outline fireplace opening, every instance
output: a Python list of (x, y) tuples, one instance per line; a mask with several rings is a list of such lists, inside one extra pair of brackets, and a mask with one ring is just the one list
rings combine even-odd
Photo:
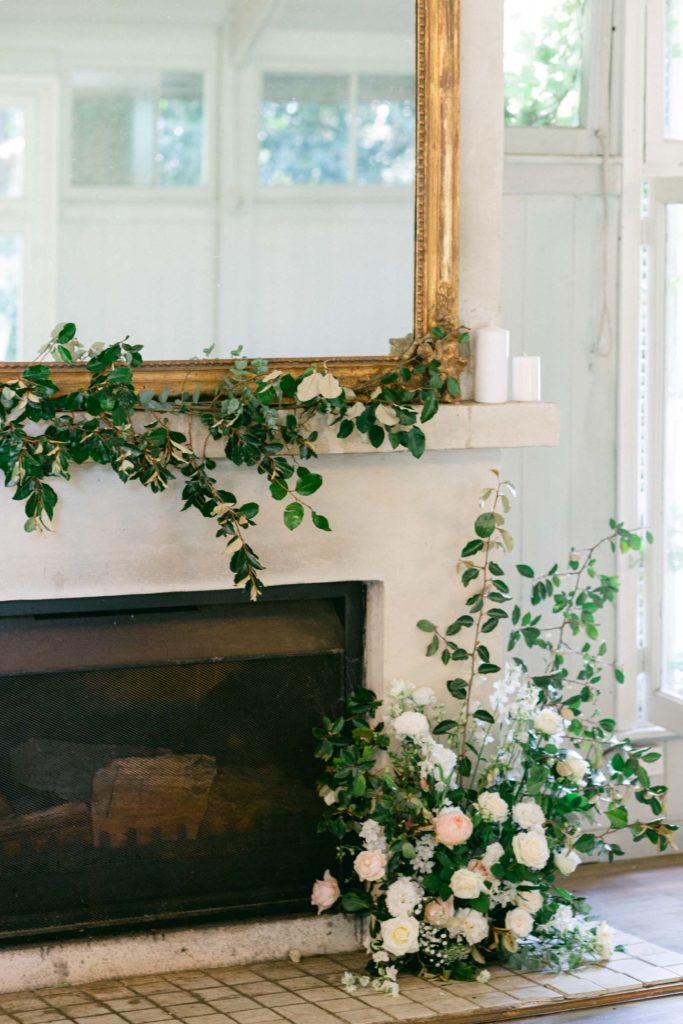
[(0, 678), (3, 726), (0, 741), (0, 940), (34, 939), (39, 936), (298, 912), (309, 909), (310, 882), (332, 863), (329, 841), (316, 832), (322, 809), (315, 785), (319, 774), (312, 731), (323, 715), (337, 716), (349, 691), (363, 682), (364, 585), (345, 583), (271, 589), (255, 606), (234, 591), (0, 604)]

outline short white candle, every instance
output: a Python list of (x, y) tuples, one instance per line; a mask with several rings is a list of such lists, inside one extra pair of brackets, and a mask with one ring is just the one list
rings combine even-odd
[(475, 336), (475, 402), (495, 404), (508, 402), (508, 371), (509, 331), (501, 328), (488, 327), (477, 330)]
[(511, 391), (512, 401), (519, 402), (526, 402), (541, 401), (541, 362), (540, 357), (523, 355), (512, 358), (512, 384)]

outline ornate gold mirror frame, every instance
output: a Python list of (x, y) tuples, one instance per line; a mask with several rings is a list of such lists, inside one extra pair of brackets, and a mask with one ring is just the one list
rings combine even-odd
[[(453, 328), (458, 322), (459, 224), (460, 0), (416, 0), (416, 54), (417, 128), (416, 153), (413, 344), (419, 344), (434, 323)], [(135, 371), (136, 386), (159, 391), (167, 387), (173, 394), (198, 388), (204, 393), (213, 391), (221, 381), (229, 360), (193, 360), (189, 361), (150, 361)], [(324, 359), (327, 368), (347, 386), (387, 372), (410, 344), (410, 337), (394, 354), (374, 357), (337, 357)], [(53, 364), (53, 376), (64, 391), (74, 390), (86, 383), (87, 373), (77, 366)], [(317, 361), (315, 357), (268, 360), (273, 367), (300, 372)], [(15, 379), (27, 363), (0, 363), (0, 381)], [(438, 353), (442, 363), (448, 363), (449, 352), (442, 349), (451, 345), (453, 361), (457, 361), (457, 339), (453, 334)]]

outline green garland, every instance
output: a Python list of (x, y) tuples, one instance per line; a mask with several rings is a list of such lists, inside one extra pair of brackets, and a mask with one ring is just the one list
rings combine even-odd
[[(234, 493), (221, 487), (213, 474), (217, 461), (196, 450), (190, 435), (173, 428), (169, 414), (197, 417), (211, 438), (221, 444), (226, 458), (235, 466), (250, 466), (267, 478), (272, 499), (285, 503), (282, 520), (289, 531), (300, 527), (308, 512), (315, 528), (329, 532), (330, 522), (307, 501), (323, 484), (322, 476), (307, 466), (315, 459), (321, 418), (343, 439), (358, 431), (377, 449), (387, 439), (393, 448), (405, 448), (418, 459), (426, 448), (421, 426), (436, 414), (441, 398), (460, 396), (458, 380), (445, 374), (438, 358), (424, 358), (425, 351), (438, 349), (447, 332), (437, 325), (421, 349), (388, 373), (354, 390), (343, 388), (331, 374), (311, 367), (299, 375), (271, 370), (266, 359), (244, 359), (238, 351), (214, 394), (205, 399), (197, 391), (170, 397), (169, 392), (136, 391), (132, 371), (143, 364), (142, 347), (123, 341), (86, 350), (77, 339), (74, 323), (61, 324), (40, 354), (69, 362), (80, 361), (90, 377), (84, 388), (61, 394), (49, 364), (39, 362), (28, 367), (19, 378), (0, 386), (0, 468), (15, 500), (25, 502), (27, 532), (49, 529), (58, 498), (49, 478), (70, 479), (72, 467), (90, 461), (110, 467), (123, 484), (135, 481), (159, 494), (179, 475), (183, 480), (183, 510), (194, 508), (204, 517), (216, 519), (217, 536), (225, 538), (235, 585), (246, 587), (254, 600), (263, 590), (260, 558), (244, 536), (255, 525), (260, 509), (256, 502), (241, 503)], [(467, 335), (459, 330), (459, 342), (466, 342)]]

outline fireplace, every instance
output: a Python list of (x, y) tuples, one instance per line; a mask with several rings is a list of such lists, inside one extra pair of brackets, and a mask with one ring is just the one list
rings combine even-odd
[(318, 772), (311, 731), (323, 715), (338, 715), (346, 693), (362, 682), (364, 589), (360, 583), (272, 588), (255, 606), (233, 591), (0, 604), (0, 676), (3, 724), (0, 739), (0, 938), (4, 941), (67, 933), (291, 913), (307, 909), (310, 884), (331, 861), (328, 841), (316, 832), (322, 806), (314, 786)]

